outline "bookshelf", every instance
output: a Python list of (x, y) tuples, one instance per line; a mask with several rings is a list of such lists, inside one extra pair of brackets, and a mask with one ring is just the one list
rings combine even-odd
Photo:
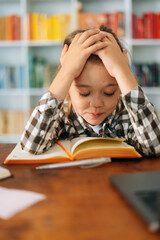
[[(122, 40), (132, 56), (132, 61), (143, 63), (153, 63), (155, 62), (160, 64), (160, 39), (132, 39), (132, 13), (134, 13), (138, 16), (141, 17), (144, 12), (151, 11), (156, 13), (160, 12), (160, 4), (159, 0), (98, 0), (100, 1), (92, 0), (23, 0), (0, 0), (0, 17), (3, 17), (13, 15), (17, 15), (21, 17), (21, 22), (20, 26), (21, 32), (21, 39), (12, 41), (1, 39), (0, 42), (0, 65), (15, 66), (22, 66), (23, 70), (23, 88), (15, 87), (10, 87), (0, 88), (0, 114), (12, 111), (19, 112), (23, 112), (24, 126), (28, 119), (29, 115), (43, 93), (47, 90), (47, 85), (40, 88), (30, 88), (30, 68), (28, 59), (30, 55), (36, 56), (36, 58), (45, 60), (50, 65), (59, 65), (59, 58), (62, 47), (62, 39), (38, 40), (28, 40), (27, 23), (27, 15), (35, 13), (42, 14), (46, 14), (47, 16), (60, 14), (65, 15), (70, 14), (70, 31), (78, 27), (78, 9), (81, 7), (84, 13), (98, 13), (122, 11), (125, 16), (125, 35)], [(144, 90), (154, 104), (156, 109), (160, 110), (159, 102), (160, 96), (160, 86), (155, 87), (144, 87)], [(20, 134), (13, 133), (11, 134), (8, 132), (4, 133), (0, 136), (0, 142), (17, 142), (19, 138)], [(4, 123), (1, 121), (9, 121), (1, 117), (2, 118), (0, 122), (1, 125), (0, 129), (3, 133)], [(0, 69), (0, 77), (2, 74), (1, 67)]]

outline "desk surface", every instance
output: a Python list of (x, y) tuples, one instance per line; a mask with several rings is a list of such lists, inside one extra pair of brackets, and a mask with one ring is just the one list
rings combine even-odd
[[(45, 194), (47, 198), (46, 199), (19, 213), (8, 220), (4, 220), (0, 219), (0, 240), (48, 240), (118, 240), (151, 240), (160, 239), (160, 233), (150, 233), (145, 223), (141, 218), (111, 184), (109, 180), (109, 175), (117, 173), (149, 171), (160, 170), (160, 158), (154, 159), (146, 159), (141, 160), (117, 161), (103, 165), (96, 168), (82, 169), (78, 167), (52, 170), (54, 169), (39, 171), (35, 170), (35, 165), (5, 165), (14, 175), (14, 178), (7, 179), (0, 182), (0, 186), (19, 189), (29, 190)], [(1, 164), (13, 148), (14, 144), (0, 144), (0, 162)]]

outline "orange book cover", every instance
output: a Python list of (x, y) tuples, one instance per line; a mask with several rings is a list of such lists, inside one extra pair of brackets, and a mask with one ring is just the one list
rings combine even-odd
[(27, 40), (32, 40), (32, 25), (31, 21), (32, 19), (31, 15), (33, 14), (29, 13), (26, 15), (27, 20), (26, 18), (27, 26)]
[(80, 12), (78, 16), (78, 22), (79, 28), (83, 29), (84, 28), (98, 27), (97, 24), (97, 14), (93, 13), (86, 13)]
[(125, 36), (125, 16), (124, 12), (120, 11), (118, 13), (118, 20), (117, 18), (118, 23), (117, 26), (118, 24), (117, 29), (117, 36), (120, 37), (120, 38)]
[(0, 40), (4, 41), (5, 39), (5, 17), (0, 17)]
[(21, 147), (20, 143), (18, 143), (11, 153), (8, 156), (5, 160), (4, 164), (15, 164), (48, 163), (61, 162), (78, 160), (92, 158), (110, 157), (113, 158), (140, 158), (141, 156), (135, 149), (133, 146), (131, 146), (124, 142), (125, 139), (117, 138), (111, 138), (89, 137), (80, 137), (70, 140), (63, 140), (59, 141), (52, 146), (49, 150), (41, 154), (36, 155), (23, 151)]
[(2, 39), (2, 20), (3, 20), (1, 16), (0, 18), (0, 42)]
[(5, 40), (9, 41), (12, 40), (12, 36), (11, 25), (11, 16), (6, 16), (5, 19)]

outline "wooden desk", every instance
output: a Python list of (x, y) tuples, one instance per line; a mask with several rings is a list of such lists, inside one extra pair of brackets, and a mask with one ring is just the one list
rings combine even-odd
[[(160, 233), (150, 233), (145, 223), (126, 201), (111, 184), (109, 180), (109, 175), (117, 173), (148, 171), (160, 170), (160, 158), (158, 159), (150, 159), (123, 161), (116, 161), (91, 169), (82, 169), (78, 167), (72, 168), (39, 171), (35, 170), (35, 165), (5, 165), (14, 174), (14, 178), (7, 179), (0, 182), (0, 186), (12, 188), (29, 190), (45, 194), (47, 198), (46, 199), (19, 213), (7, 221), (0, 219), (0, 240), (89, 240), (151, 240), (160, 239)], [(2, 163), (11, 150), (15, 146), (11, 144), (0, 144), (0, 162)]]

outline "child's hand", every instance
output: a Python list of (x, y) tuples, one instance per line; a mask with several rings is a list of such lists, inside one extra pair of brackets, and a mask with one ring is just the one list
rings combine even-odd
[(122, 52), (116, 40), (112, 34), (108, 33), (107, 34), (106, 38), (105, 38), (100, 41), (104, 41), (107, 42), (107, 46), (106, 47), (95, 52), (101, 59), (103, 63), (110, 75), (116, 79), (119, 86), (123, 94), (127, 94), (130, 91), (136, 86), (138, 85), (138, 84), (129, 67), (129, 62), (126, 50)]
[(60, 60), (62, 67), (63, 71), (65, 71), (68, 75), (68, 72), (73, 79), (77, 78), (80, 74), (89, 56), (93, 53), (107, 46), (105, 41), (100, 41), (108, 34), (105, 32), (101, 32), (100, 30), (96, 29), (92, 29), (81, 33), (77, 34), (74, 38), (72, 42), (69, 47), (66, 44), (63, 49)]
[(97, 51), (96, 51), (95, 55), (96, 53), (101, 59), (107, 70), (111, 76), (116, 78), (116, 76), (121, 69), (123, 70), (126, 66), (128, 69), (128, 64), (129, 64), (127, 55), (127, 51), (122, 52), (118, 44), (112, 34), (108, 33), (107, 32), (107, 37), (100, 41), (104, 41), (107, 42), (107, 46), (104, 48)]
[(72, 42), (69, 47), (66, 44), (63, 49), (60, 60), (61, 64), (61, 68), (53, 81), (50, 86), (48, 90), (52, 95), (52, 96), (57, 98), (59, 100), (64, 100), (67, 95), (71, 85), (74, 79), (78, 77), (81, 73), (86, 62), (89, 56), (93, 53), (105, 47), (106, 45), (105, 41), (102, 41), (104, 37), (108, 34), (97, 29), (92, 29), (81, 33), (77, 34), (74, 38)]

